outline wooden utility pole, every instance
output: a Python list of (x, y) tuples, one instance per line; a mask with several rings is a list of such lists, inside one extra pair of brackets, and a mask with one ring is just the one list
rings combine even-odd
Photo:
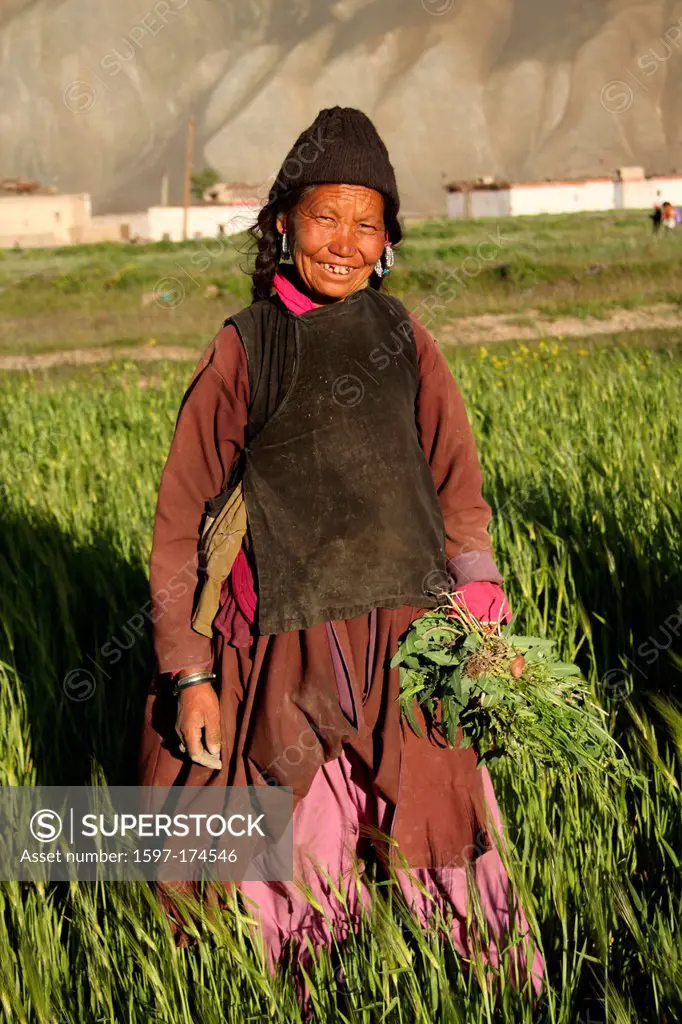
[(188, 211), (191, 201), (191, 183), (193, 160), (193, 155), (195, 132), (195, 118), (193, 114), (189, 120), (187, 136), (187, 142), (184, 181), (183, 216), (183, 240), (187, 240), (188, 234)]

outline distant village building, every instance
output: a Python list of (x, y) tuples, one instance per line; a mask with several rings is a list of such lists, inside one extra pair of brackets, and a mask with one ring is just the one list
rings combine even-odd
[(91, 203), (89, 194), (64, 195), (45, 190), (24, 191), (7, 189), (0, 186), (0, 247), (9, 248), (19, 245), (25, 247), (61, 246), (82, 242), (91, 221)]
[[(157, 205), (141, 211), (92, 216), (90, 194), (61, 194), (34, 181), (14, 178), (0, 181), (0, 248), (25, 247), (50, 247), (108, 241), (129, 241), (150, 242), (183, 240), (185, 210), (182, 206)], [(575, 180), (531, 182), (507, 182), (486, 178), (447, 184), (447, 215), (452, 218), (493, 217), (634, 209), (649, 210), (665, 201), (682, 207), (682, 175), (646, 177), (642, 167), (621, 167), (616, 178), (595, 178)], [(203, 200), (187, 208), (187, 236), (188, 240), (218, 238), (242, 232), (255, 224), (257, 215), (267, 197), (259, 187), (240, 183), (218, 183), (205, 190)]]
[[(116, 240), (123, 237), (142, 242), (183, 241), (184, 210), (183, 206), (153, 206), (144, 211), (122, 214), (95, 216), (92, 220), (93, 232), (108, 235), (109, 240)], [(226, 206), (213, 204), (197, 204), (187, 208), (187, 239), (218, 238), (239, 233), (246, 230), (254, 224), (260, 207), (241, 205)]]
[[(127, 241), (150, 242), (183, 240), (185, 210), (182, 206), (154, 205), (146, 210), (125, 213), (92, 216), (90, 194), (84, 193), (71, 195), (58, 193), (53, 189), (42, 188), (38, 182), (23, 182), (19, 179), (5, 179), (0, 185), (0, 248), (56, 247), (65, 245), (111, 241)], [(256, 187), (219, 185), (214, 187), (218, 190), (218, 199), (209, 198), (187, 208), (187, 239), (217, 238), (242, 232), (253, 225), (263, 202)]]
[(651, 209), (657, 202), (668, 201), (674, 204), (682, 204), (682, 175), (646, 177), (642, 167), (623, 167), (618, 170), (616, 178), (595, 178), (575, 180), (530, 182), (506, 182), (483, 179), (471, 182), (454, 182), (446, 186), (447, 194), (447, 215), (452, 218), (493, 217), (633, 209)]
[(35, 180), (18, 178), (5, 178), (0, 181), (0, 194), (13, 194), (17, 195), (38, 194), (52, 195), (57, 194), (57, 189), (52, 186), (44, 186), (39, 182)]
[(219, 182), (204, 191), (202, 197), (204, 202), (224, 205), (251, 206), (257, 205), (260, 209), (268, 197), (262, 194), (262, 187), (241, 183), (227, 183)]

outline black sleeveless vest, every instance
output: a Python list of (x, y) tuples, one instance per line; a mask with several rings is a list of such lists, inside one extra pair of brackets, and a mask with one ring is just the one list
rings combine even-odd
[(276, 298), (256, 302), (227, 321), (237, 328), (247, 353), (252, 407), (266, 411), (263, 425), (250, 419), (244, 456), (243, 486), (257, 577), (258, 600), (257, 627), (262, 635), (305, 629), (323, 621), (352, 618), (376, 607), (393, 608), (404, 604), (434, 608), (439, 598), (427, 592), (429, 573), (445, 571), (445, 540), (443, 519), (428, 462), (420, 446), (415, 416), (419, 379), (416, 344), (407, 312), (401, 303), (367, 287), (343, 300), (296, 316)]

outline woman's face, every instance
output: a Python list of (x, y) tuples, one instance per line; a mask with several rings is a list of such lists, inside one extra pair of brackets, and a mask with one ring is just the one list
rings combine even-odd
[(364, 285), (368, 280), (385, 246), (385, 228), (383, 215), (384, 201), (381, 193), (363, 186), (326, 184), (313, 187), (288, 215), (280, 215), (277, 220), (278, 231), (286, 231), (295, 266), (305, 285), (313, 292), (328, 301), (341, 300)]

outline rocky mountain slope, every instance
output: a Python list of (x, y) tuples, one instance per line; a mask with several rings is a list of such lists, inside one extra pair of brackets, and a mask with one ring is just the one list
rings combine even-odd
[(169, 170), (172, 200), (180, 197), (186, 126), (191, 112), (197, 117), (196, 165), (212, 164), (226, 180), (248, 181), (261, 196), (296, 136), (321, 107), (337, 104), (359, 106), (372, 116), (387, 143), (398, 174), (405, 209), (416, 213), (444, 210), (443, 183), (454, 178), (487, 175), (521, 178), (610, 174), (621, 163), (643, 163), (650, 172), (682, 171), (682, 0), (230, 0), (120, 0), (103, 5), (87, 0), (4, 0), (0, 8), (0, 176), (26, 175), (63, 189), (91, 191), (97, 211), (132, 209), (158, 200), (161, 175)]

